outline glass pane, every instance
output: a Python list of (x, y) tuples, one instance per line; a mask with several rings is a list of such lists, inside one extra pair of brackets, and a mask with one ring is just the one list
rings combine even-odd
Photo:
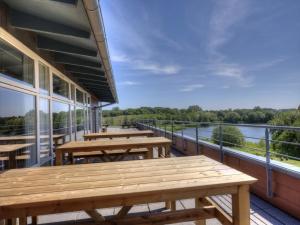
[[(36, 121), (35, 98), (34, 96), (11, 90), (4, 88), (0, 88), (0, 145), (6, 145), (5, 148), (10, 150), (2, 153), (0, 150), (0, 156), (2, 159), (0, 162), (0, 169), (18, 168), (31, 166), (37, 163), (36, 133)], [(12, 161), (9, 160), (9, 155), (12, 155)], [(0, 146), (0, 149), (4, 149), (3, 146)]]
[(76, 101), (83, 104), (84, 102), (84, 97), (83, 92), (82, 92), (77, 89), (76, 90)]
[(62, 144), (66, 141), (70, 141), (69, 122), (70, 124), (69, 117), (69, 105), (55, 101), (54, 100), (52, 104), (53, 122), (53, 141), (55, 146)]
[(74, 103), (75, 101), (75, 87), (72, 83), (71, 85), (71, 99)]
[(76, 106), (77, 107), (76, 110), (76, 119), (77, 133), (76, 138), (77, 136), (77, 140), (83, 140), (84, 130), (84, 118), (85, 120), (84, 112), (84, 108)]
[(58, 75), (53, 74), (53, 93), (67, 98), (69, 97), (69, 84), (64, 80), (57, 76)]
[(19, 82), (30, 86), (34, 86), (34, 61), (30, 58), (9, 44), (4, 41), (5, 40), (0, 39), (0, 76), (5, 78)]
[(76, 122), (75, 111), (75, 107), (73, 106), (71, 106), (71, 110), (72, 122), (72, 140), (76, 140)]
[(49, 73), (49, 68), (47, 66), (40, 64), (39, 65), (39, 83), (40, 93), (42, 93), (48, 95), (49, 95), (50, 82)]
[(49, 104), (49, 100), (41, 98), (40, 99), (40, 109), (39, 113), (40, 117), (40, 155), (41, 161), (42, 163), (44, 158), (45, 159), (49, 157), (51, 153), (50, 140), (50, 119)]

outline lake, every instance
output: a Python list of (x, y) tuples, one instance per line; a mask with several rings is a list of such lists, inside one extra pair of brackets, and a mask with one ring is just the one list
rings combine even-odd
[[(257, 143), (259, 142), (259, 137), (260, 138), (264, 138), (265, 136), (265, 130), (264, 128), (254, 127), (238, 127), (238, 128), (244, 136), (246, 141)], [(210, 126), (208, 127), (202, 127), (198, 129), (199, 139), (204, 138), (211, 138), (212, 132), (215, 127), (216, 126)], [(196, 133), (195, 128), (187, 128), (183, 130), (183, 134), (186, 136), (188, 136), (196, 138)], [(177, 131), (176, 133), (181, 135), (181, 131)], [(252, 139), (254, 138), (258, 138), (258, 139)]]

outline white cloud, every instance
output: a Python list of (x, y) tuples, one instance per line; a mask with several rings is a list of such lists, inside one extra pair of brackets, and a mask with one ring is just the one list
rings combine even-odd
[(134, 63), (135, 69), (147, 71), (156, 74), (177, 74), (181, 69), (182, 68), (176, 65), (163, 65), (155, 63), (153, 63), (139, 60)]
[(248, 87), (252, 86), (253, 78), (246, 75), (245, 70), (242, 65), (236, 63), (228, 62), (225, 55), (219, 49), (228, 42), (233, 37), (234, 33), (232, 28), (238, 24), (247, 16), (248, 8), (248, 0), (227, 0), (225, 1), (215, 1), (216, 4), (210, 21), (210, 28), (208, 45), (207, 46), (210, 57), (210, 62), (207, 67), (208, 71), (215, 75), (229, 78), (234, 79), (237, 85), (241, 87)]
[(119, 85), (126, 86), (133, 86), (140, 85), (140, 83), (139, 82), (131, 81), (122, 81), (124, 82), (120, 82)]
[(123, 54), (111, 54), (110, 58), (112, 62), (122, 63), (124, 62), (128, 62), (129, 60), (127, 56)]
[(188, 85), (186, 86), (179, 90), (182, 92), (190, 92), (204, 87), (204, 85), (202, 84), (191, 84), (193, 85)]

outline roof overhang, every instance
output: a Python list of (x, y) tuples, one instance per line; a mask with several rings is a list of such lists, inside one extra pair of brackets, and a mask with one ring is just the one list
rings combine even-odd
[(118, 101), (113, 74), (108, 51), (105, 32), (100, 8), (98, 0), (2, 0), (9, 6), (9, 22), (12, 27), (20, 30), (24, 30), (35, 33), (37, 40), (37, 48), (50, 54), (53, 55), (54, 63), (62, 65), (65, 69), (79, 84), (90, 92), (102, 102), (107, 102), (114, 103)]

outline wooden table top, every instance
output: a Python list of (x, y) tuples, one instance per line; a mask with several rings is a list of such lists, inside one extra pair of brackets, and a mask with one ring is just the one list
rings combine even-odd
[(163, 137), (150, 137), (148, 138), (134, 138), (130, 139), (114, 140), (108, 140), (86, 141), (77, 141), (69, 142), (60, 146), (55, 150), (57, 151), (64, 150), (72, 152), (80, 151), (84, 151), (85, 149), (89, 150), (94, 148), (95, 149), (102, 150), (102, 149), (106, 150), (113, 149), (134, 148), (145, 147), (149, 146), (150, 147), (157, 145), (164, 144), (171, 144), (171, 140), (168, 139)]
[(0, 153), (6, 153), (16, 151), (23, 148), (29, 147), (35, 144), (31, 143), (27, 143), (25, 144), (12, 144), (0, 145)]
[(123, 137), (130, 137), (143, 136), (147, 136), (155, 134), (150, 130), (141, 130), (143, 131), (137, 130), (131, 130), (129, 131), (122, 131), (108, 132), (92, 133), (84, 135), (83, 137), (88, 138), (106, 138)]
[[(4, 136), (0, 137), (0, 141), (10, 141), (27, 140), (31, 140), (36, 139), (36, 136), (32, 135), (26, 136), (18, 135), (16, 136)], [(53, 137), (54, 139), (61, 138), (65, 136), (65, 134), (54, 134)], [(40, 138), (49, 138), (49, 136), (47, 135), (41, 135)]]
[(50, 167), (15, 169), (0, 174), (0, 218), (10, 215), (16, 215), (25, 212), (28, 216), (32, 212), (30, 208), (34, 206), (39, 213), (52, 213), (64, 211), (68, 206), (73, 210), (86, 209), (85, 207), (94, 207), (101, 208), (111, 206), (111, 207), (126, 204), (130, 201), (138, 203), (143, 200), (136, 200), (143, 196), (157, 196), (152, 201), (158, 200), (167, 194), (184, 194), (185, 197), (189, 197), (188, 193), (195, 195), (198, 191), (205, 190), (205, 193), (218, 188), (222, 190), (230, 187), (254, 183), (256, 179), (236, 170), (204, 156), (191, 156), (172, 158), (141, 160), (73, 165)]

